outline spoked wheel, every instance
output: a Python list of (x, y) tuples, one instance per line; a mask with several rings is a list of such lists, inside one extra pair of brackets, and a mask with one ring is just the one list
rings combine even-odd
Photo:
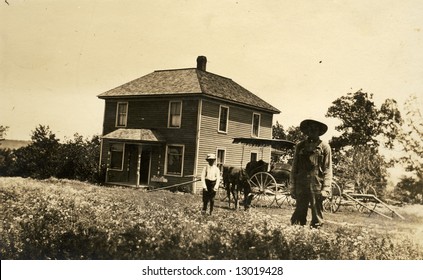
[(276, 196), (275, 195), (277, 191), (277, 184), (275, 178), (270, 174), (266, 172), (258, 172), (251, 177), (248, 182), (249, 182), (253, 196), (251, 203), (251, 206), (256, 207), (268, 207), (272, 205), (275, 201)]
[(337, 212), (341, 204), (342, 200), (342, 192), (340, 187), (339, 186), (336, 182), (332, 182), (331, 191), (331, 195), (323, 201), (323, 208), (325, 211), (334, 213)]
[(296, 200), (291, 197), (289, 189), (289, 186), (283, 185), (278, 184), (276, 188), (275, 197), (275, 201), (277, 206), (281, 207), (284, 203), (288, 205), (289, 206), (295, 206), (296, 202)]

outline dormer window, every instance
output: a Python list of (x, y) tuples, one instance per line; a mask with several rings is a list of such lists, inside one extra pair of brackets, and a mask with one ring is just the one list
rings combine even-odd
[(128, 107), (128, 103), (126, 102), (118, 102), (117, 105), (116, 122), (116, 126), (119, 127), (126, 127), (127, 123), (127, 117)]
[(182, 102), (180, 101), (170, 101), (169, 104), (169, 110), (168, 127), (171, 128), (180, 128), (181, 126), (182, 105)]

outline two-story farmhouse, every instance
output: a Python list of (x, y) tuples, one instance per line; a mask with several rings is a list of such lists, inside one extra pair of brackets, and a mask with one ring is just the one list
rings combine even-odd
[[(105, 100), (101, 160), (101, 165), (106, 167), (106, 182), (110, 184), (119, 184), (137, 186), (152, 185), (159, 181), (162, 187), (192, 181), (200, 176), (202, 168), (206, 165), (205, 157), (209, 153), (216, 153), (217, 163), (244, 167), (250, 160), (261, 159), (270, 162), (271, 147), (259, 148), (232, 143), (234, 137), (261, 138), (271, 139), (273, 115), (281, 112), (232, 80), (206, 71), (207, 58), (201, 55), (197, 60), (197, 68), (158, 70), (122, 85), (99, 95), (98, 98)], [(193, 184), (192, 192), (195, 192), (199, 184)]]

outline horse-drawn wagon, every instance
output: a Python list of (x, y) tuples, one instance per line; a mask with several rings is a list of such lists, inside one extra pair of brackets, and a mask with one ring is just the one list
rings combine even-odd
[[(244, 181), (246, 185), (240, 189), (244, 189), (244, 193), (240, 192), (245, 198), (239, 200), (243, 201), (246, 206), (250, 205), (254, 207), (263, 207), (280, 206), (284, 203), (294, 206), (296, 201), (290, 197), (289, 182), (291, 168), (290, 164), (281, 162), (272, 163), (270, 167), (264, 161), (248, 162), (244, 170), (240, 168), (241, 172), (244, 172)], [(387, 204), (377, 197), (375, 189), (371, 187), (355, 187), (351, 189), (344, 187), (334, 179), (329, 197), (324, 200), (323, 207), (325, 211), (334, 213), (338, 211), (341, 206), (352, 206), (362, 212), (366, 212), (370, 214), (374, 213), (390, 219), (392, 218), (379, 210), (381, 207), (388, 210), (391, 216), (395, 215), (403, 219), (403, 217)], [(271, 147), (276, 150), (288, 153), (294, 149), (295, 143), (287, 140), (250, 138), (234, 138), (232, 143), (236, 143), (260, 147)], [(218, 197), (223, 200), (230, 200), (231, 188), (229, 185), (222, 183), (219, 189)], [(243, 180), (239, 180), (241, 184)]]
[[(289, 180), (291, 168), (289, 164), (276, 162), (270, 165), (262, 160), (248, 162), (244, 168), (241, 161), (241, 167), (223, 167), (223, 181), (218, 192), (218, 197), (222, 200), (228, 200), (231, 204), (231, 193), (234, 198), (235, 208), (238, 200), (244, 201), (244, 206), (262, 207), (279, 206), (285, 203), (292, 205), (296, 202), (289, 196)], [(295, 143), (287, 140), (254, 138), (234, 138), (232, 143), (261, 147), (271, 147), (279, 151), (283, 150), (290, 151), (295, 147)], [(237, 179), (233, 180), (228, 177), (236, 172)]]

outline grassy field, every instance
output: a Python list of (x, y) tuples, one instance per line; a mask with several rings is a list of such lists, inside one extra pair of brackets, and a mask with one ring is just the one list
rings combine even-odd
[(345, 260), (356, 259), (423, 259), (423, 206), (407, 206), (395, 208), (405, 219), (395, 217), (391, 220), (375, 214), (361, 213), (351, 206), (342, 206), (338, 212), (325, 214), (326, 223), (322, 229), (317, 230), (288, 224), (293, 208), (287, 205), (276, 208), (254, 208), (248, 212), (229, 209), (226, 202), (217, 201), (213, 217), (201, 214), (201, 196), (165, 191), (148, 192), (137, 189), (114, 187), (101, 187), (79, 182), (53, 179), (41, 181), (19, 178), (0, 178), (0, 215), (3, 222), (0, 229), (0, 247), (1, 259), (196, 259), (324, 259), (328, 260), (337, 259)]

